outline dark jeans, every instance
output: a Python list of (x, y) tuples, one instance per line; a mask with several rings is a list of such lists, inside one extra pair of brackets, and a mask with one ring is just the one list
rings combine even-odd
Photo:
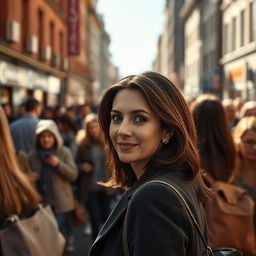
[(72, 211), (69, 212), (67, 212), (55, 214), (59, 228), (60, 232), (63, 234), (67, 242), (73, 235), (73, 224)]
[(101, 228), (104, 223), (108, 217), (110, 209), (110, 199), (108, 195), (107, 195), (105, 191), (90, 191), (88, 196), (88, 200), (86, 206), (87, 207), (90, 218), (92, 229), (92, 237), (94, 241)]

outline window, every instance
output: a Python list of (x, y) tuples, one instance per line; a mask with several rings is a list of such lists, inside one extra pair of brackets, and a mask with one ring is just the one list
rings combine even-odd
[(232, 20), (232, 45), (231, 49), (233, 52), (236, 48), (236, 19), (235, 16)]
[(242, 10), (240, 14), (240, 45), (241, 47), (244, 46), (245, 42), (245, 10)]
[(250, 42), (254, 41), (255, 37), (255, 21), (256, 23), (255, 18), (255, 3), (256, 2), (252, 1), (250, 3)]
[(27, 48), (26, 46), (28, 33), (29, 21), (29, 5), (28, 0), (23, 0), (22, 5), (22, 20), (21, 24), (22, 43), (23, 49), (25, 52)]
[(53, 22), (50, 22), (50, 41), (52, 56), (55, 52), (55, 27)]
[(43, 12), (40, 10), (38, 10), (38, 34), (39, 50), (39, 57), (42, 57), (43, 40), (44, 37), (43, 32), (44, 31), (43, 26)]
[(59, 51), (62, 58), (64, 58), (64, 44), (63, 37), (63, 33), (61, 30), (59, 33)]
[(224, 24), (223, 29), (223, 44), (222, 42), (223, 46), (222, 44), (223, 48), (223, 55), (227, 54), (228, 52), (228, 41), (229, 43), (228, 38), (228, 24)]

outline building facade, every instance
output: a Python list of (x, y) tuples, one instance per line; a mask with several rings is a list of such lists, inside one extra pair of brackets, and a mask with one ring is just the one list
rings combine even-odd
[(224, 74), (224, 97), (241, 97), (245, 99), (256, 100), (256, 16), (256, 0), (240, 0), (234, 1), (228, 0), (224, 0), (221, 5), (223, 38), (222, 43), (222, 57), (220, 61), (223, 66)]
[(67, 67), (66, 65), (68, 56), (65, 42), (67, 38), (66, 19), (66, 0), (59, 1), (25, 0), (2, 0), (0, 11), (0, 91), (1, 103), (10, 103), (14, 106), (18, 106), (24, 98), (29, 95), (33, 95), (46, 105), (52, 106), (63, 100), (62, 89), (65, 83)]
[(68, 0), (67, 26), (68, 28), (68, 40), (67, 40), (69, 60), (69, 65), (66, 84), (65, 96), (65, 100), (67, 105), (74, 105), (88, 103), (93, 103), (93, 92), (92, 87), (93, 77), (89, 60), (89, 43), (90, 37), (88, 28), (89, 20), (90, 1)]
[(200, 84), (202, 76), (201, 64), (202, 62), (202, 50), (201, 27), (201, 5), (200, 7), (201, 1), (199, 0), (186, 0), (182, 8), (180, 13), (180, 17), (184, 20), (185, 26), (184, 32), (185, 44), (184, 48), (185, 68), (184, 91), (184, 95), (191, 97), (197, 96), (200, 92)]

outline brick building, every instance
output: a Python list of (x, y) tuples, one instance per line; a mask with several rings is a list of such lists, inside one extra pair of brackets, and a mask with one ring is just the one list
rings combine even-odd
[(0, 76), (1, 92), (0, 90), (1, 103), (9, 102), (14, 106), (18, 106), (27, 95), (33, 95), (40, 100), (46, 105), (54, 105), (63, 100), (62, 89), (65, 83), (68, 59), (66, 42), (67, 38), (66, 14), (66, 0), (57, 1), (47, 0), (49, 1), (35, 0), (1, 0), (0, 19)]

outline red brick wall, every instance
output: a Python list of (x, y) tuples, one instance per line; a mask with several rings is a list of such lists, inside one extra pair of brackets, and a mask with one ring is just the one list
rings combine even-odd
[[(66, 15), (60, 15), (54, 8), (50, 1), (43, 0), (1, 0), (8, 4), (4, 7), (7, 14), (5, 18), (7, 20), (14, 20), (18, 21), (21, 25), (21, 39), (19, 43), (13, 43), (9, 46), (19, 51), (24, 52), (25, 50), (25, 40), (24, 36), (33, 35), (39, 36), (39, 21), (38, 14), (39, 10), (43, 13), (42, 36), (42, 42), (38, 42), (41, 46), (50, 45), (50, 23), (52, 22), (54, 25), (54, 33), (55, 37), (54, 44), (54, 51), (52, 51), (52, 54), (56, 53), (60, 53), (59, 33), (62, 32), (63, 36), (63, 46), (62, 59), (67, 57), (67, 53), (66, 40), (67, 36), (66, 21)], [(59, 2), (60, 7), (66, 5), (66, 0), (63, 0)], [(40, 59), (39, 53), (32, 56), (33, 58)], [(24, 8), (24, 4), (27, 1), (27, 8)], [(3, 29), (1, 25), (1, 33)], [(56, 6), (59, 3), (55, 3)]]

